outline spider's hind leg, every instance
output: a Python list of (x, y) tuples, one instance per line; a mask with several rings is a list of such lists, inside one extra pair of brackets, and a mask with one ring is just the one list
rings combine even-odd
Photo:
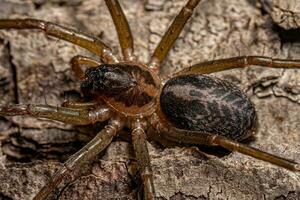
[(273, 164), (287, 169), (296, 172), (300, 172), (300, 164), (290, 160), (274, 155), (265, 152), (255, 148), (249, 146), (230, 139), (224, 137), (219, 135), (213, 135), (210, 141), (212, 146), (213, 145), (218, 145), (223, 147), (229, 150), (234, 151), (262, 160)]

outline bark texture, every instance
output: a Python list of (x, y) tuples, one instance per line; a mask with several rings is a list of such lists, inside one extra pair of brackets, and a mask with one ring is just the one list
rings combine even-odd
[(300, 25), (300, 2), (296, 0), (259, 0), (263, 9), (270, 14), (275, 23), (279, 25), (281, 27), (287, 30), (294, 29), (298, 29)]
[[(187, 147), (163, 148), (152, 141), (149, 145), (157, 195), (157, 199), (240, 199), (266, 199), (271, 200), (300, 199), (300, 175), (271, 165), (237, 153), (232, 153), (220, 158), (212, 155), (204, 155), (195, 147)], [(194, 63), (220, 58), (243, 55), (260, 55), (292, 59), (300, 59), (299, 30), (291, 32), (278, 27), (270, 16), (253, 0), (203, 0), (197, 8), (192, 19), (188, 22), (176, 44), (170, 53), (162, 69), (165, 74), (177, 71)], [(95, 57), (80, 48), (68, 43), (48, 37), (39, 31), (4, 31), (0, 30), (0, 104), (19, 103), (45, 103), (59, 106), (66, 96), (78, 97), (79, 82), (74, 78), (69, 66), (70, 59), (77, 54)], [(32, 199), (60, 165), (64, 161), (92, 138), (93, 132), (84, 133), (64, 124), (26, 117), (0, 118), (0, 200)], [(243, 89), (255, 104), (259, 120), (256, 139), (250, 145), (281, 156), (300, 162), (300, 70), (263, 69), (259, 66), (217, 73), (213, 75), (231, 81)], [(140, 188), (134, 176), (136, 167), (131, 145), (126, 141), (116, 140), (99, 157), (67, 177), (49, 199), (136, 199)], [(104, 2), (100, 0), (76, 0), (72, 1), (56, 0), (30, 0), (26, 1), (2, 0), (0, 4), (0, 18), (19, 18), (32, 17), (54, 22), (97, 35), (113, 48), (115, 52), (119, 52), (118, 39), (110, 16)], [(121, 4), (132, 28), (136, 48), (135, 53), (143, 62), (147, 61), (171, 21), (187, 1), (175, 0), (123, 0)]]

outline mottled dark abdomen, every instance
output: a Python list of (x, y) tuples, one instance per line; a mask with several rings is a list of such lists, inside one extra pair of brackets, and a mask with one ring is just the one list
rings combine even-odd
[(242, 91), (232, 84), (226, 81), (202, 75), (186, 75), (170, 79), (164, 86), (160, 98), (161, 109), (171, 123), (175, 126), (180, 129), (211, 133), (225, 136), (237, 140), (247, 137), (248, 132), (255, 125), (256, 114), (254, 106), (246, 95)]

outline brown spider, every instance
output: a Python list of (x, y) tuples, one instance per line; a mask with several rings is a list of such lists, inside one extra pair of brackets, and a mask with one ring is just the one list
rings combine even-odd
[[(145, 132), (150, 126), (155, 129), (160, 140), (188, 144), (198, 144), (212, 146), (221, 146), (232, 151), (236, 151), (274, 164), (296, 172), (300, 172), (300, 165), (293, 161), (278, 157), (243, 144), (238, 142), (252, 135), (255, 127), (256, 115), (253, 105), (243, 92), (229, 82), (203, 75), (219, 71), (255, 65), (277, 68), (300, 68), (300, 60), (282, 60), (259, 56), (244, 56), (207, 62), (196, 64), (176, 74), (171, 78), (162, 77), (159, 72), (161, 65), (185, 24), (200, 0), (189, 0), (177, 16), (156, 48), (148, 65), (138, 62), (134, 56), (132, 35), (124, 14), (117, 0), (105, 0), (114, 22), (118, 35), (123, 56), (123, 61), (116, 57), (109, 48), (99, 39), (49, 22), (33, 19), (0, 19), (0, 29), (42, 29), (46, 34), (72, 43), (80, 46), (99, 56), (102, 62), (81, 56), (74, 57), (71, 62), (71, 66), (77, 77), (82, 80), (81, 87), (83, 93), (93, 100), (88, 102), (67, 102), (61, 107), (46, 105), (8, 105), (0, 107), (0, 116), (6, 116), (25, 115), (55, 120), (76, 125), (85, 125), (110, 120), (100, 133), (84, 147), (68, 159), (60, 169), (56, 172), (47, 185), (43, 187), (34, 199), (38, 200), (45, 199), (67, 174), (86, 161), (89, 160), (107, 147), (122, 128), (127, 127), (132, 131), (131, 137), (143, 183), (145, 199), (154, 199), (155, 191), (147, 146), (147, 136)], [(81, 65), (88, 65), (92, 67), (84, 71)]]

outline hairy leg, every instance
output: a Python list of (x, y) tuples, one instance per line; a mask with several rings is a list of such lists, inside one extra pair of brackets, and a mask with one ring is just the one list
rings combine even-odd
[(153, 182), (153, 175), (150, 162), (149, 154), (147, 146), (147, 141), (146, 136), (143, 125), (141, 121), (137, 120), (137, 121), (133, 123), (132, 128), (133, 129), (132, 134), (132, 140), (134, 149), (138, 163), (141, 176), (143, 182), (144, 192), (145, 199), (150, 200), (154, 199), (155, 192)]
[(123, 123), (121, 119), (115, 118), (116, 119), (111, 119), (108, 125), (104, 127), (104, 129), (100, 132), (85, 146), (80, 150), (70, 157), (56, 173), (52, 176), (50, 181), (44, 186), (34, 198), (34, 200), (44, 200), (56, 187), (60, 183), (64, 177), (75, 169), (75, 168), (80, 166), (86, 162), (89, 161), (106, 148), (112, 141), (118, 130), (119, 130), (123, 127)]
[(80, 66), (82, 65), (86, 65), (92, 67), (96, 67), (100, 65), (101, 63), (97, 61), (87, 57), (78, 55), (72, 58), (70, 63), (71, 63), (72, 70), (73, 70), (77, 78), (78, 77), (79, 79), (83, 79), (85, 75), (85, 73)]
[(118, 36), (124, 59), (127, 61), (133, 61), (134, 57), (133, 53), (134, 51), (132, 34), (127, 20), (119, 3), (118, 0), (105, 0), (107, 6), (110, 12), (117, 31)]
[(99, 121), (104, 121), (110, 118), (112, 114), (111, 110), (107, 107), (103, 105), (99, 106), (93, 110), (83, 109), (78, 109), (62, 107), (46, 105), (37, 105), (29, 104), (25, 105), (19, 104), (14, 105), (8, 105), (0, 107), (0, 116), (18, 116), (23, 115), (39, 118), (44, 118), (58, 121), (75, 125), (83, 125), (92, 124)]
[(109, 63), (114, 63), (119, 61), (114, 54), (113, 56), (111, 49), (99, 39), (95, 37), (61, 26), (54, 23), (49, 22), (40, 20), (32, 19), (0, 19), (0, 29), (39, 29), (44, 31), (47, 35), (51, 36), (70, 42), (88, 50), (89, 51), (99, 56), (104, 62)]
[(224, 59), (209, 61), (196, 64), (195, 64), (190, 67), (184, 69), (177, 73), (175, 74), (177, 75), (190, 74), (200, 73), (198, 74), (206, 74), (232, 69), (238, 68), (247, 67), (251, 65), (256, 65), (265, 67), (276, 68), (293, 68), (300, 69), (300, 60), (279, 59), (275, 59), (270, 57), (258, 56), (239, 56), (241, 57), (236, 57)]
[(188, 20), (191, 16), (195, 7), (197, 6), (200, 1), (201, 0), (189, 0), (187, 4), (183, 7), (179, 14), (178, 14), (169, 28), (165, 33), (163, 37), (153, 53), (151, 60), (149, 64), (149, 67), (156, 71), (158, 74), (160, 67), (161, 63), (163, 62), (167, 55), (169, 51), (175, 42), (182, 30), (184, 26)]

